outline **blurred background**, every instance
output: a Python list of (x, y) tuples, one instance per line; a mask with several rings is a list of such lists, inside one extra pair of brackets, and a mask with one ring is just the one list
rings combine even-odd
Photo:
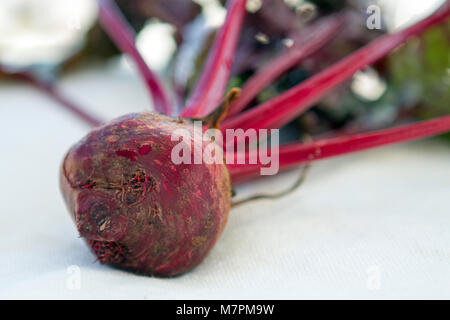
[[(229, 86), (241, 87), (250, 76), (269, 63), (280, 53), (290, 49), (308, 26), (338, 11), (346, 13), (344, 27), (331, 42), (311, 57), (293, 68), (268, 87), (253, 101), (252, 106), (274, 97), (335, 62), (384, 33), (404, 27), (425, 16), (445, 1), (440, 0), (420, 1), (319, 0), (315, 1), (295, 0), (248, 0), (248, 13)], [(313, 109), (290, 125), (290, 136), (297, 140), (296, 132), (316, 135), (339, 129), (348, 132), (367, 130), (389, 126), (397, 122), (449, 113), (450, 92), (449, 23), (426, 32), (422, 37), (413, 40), (374, 66), (359, 73), (350, 81), (329, 95)], [(0, 5), (0, 87), (14, 79), (13, 73), (26, 72), (57, 85), (60, 78), (81, 71), (94, 86), (106, 86), (106, 81), (96, 81), (99, 72), (89, 72), (93, 68), (104, 73), (112, 72), (116, 77), (133, 77), (136, 72), (126, 58), (121, 55), (98, 24), (96, 4), (93, 0), (66, 1), (48, 0), (3, 0)], [(216, 31), (225, 18), (224, 0), (156, 0), (118, 0), (117, 2), (138, 34), (137, 45), (148, 64), (164, 78), (180, 109), (199, 75)], [(102, 112), (102, 99), (79, 99), (80, 92), (70, 94), (70, 88), (68, 94), (75, 102), (103, 119), (109, 119), (111, 115)], [(366, 9), (375, 4), (381, 8), (381, 29), (369, 30), (365, 24), (371, 13)], [(149, 109), (150, 101), (140, 102), (135, 95), (136, 104), (125, 98), (120, 114)]]
[[(59, 193), (58, 180), (60, 163), (68, 148), (88, 132), (90, 127), (33, 86), (30, 78), (57, 90), (68, 100), (101, 120), (108, 120), (127, 113), (152, 110), (151, 101), (134, 65), (119, 52), (99, 26), (95, 0), (0, 0), (0, 178), (0, 297), (83, 298), (215, 298), (260, 298), (435, 297), (450, 296), (448, 211), (449, 151), (448, 136), (429, 141), (397, 146), (318, 163), (304, 186), (297, 193), (278, 201), (257, 203), (233, 210), (228, 227), (211, 256), (195, 271), (173, 281), (138, 277), (99, 265), (79, 238)], [(450, 113), (450, 22), (429, 30), (420, 37), (415, 38), (375, 65), (357, 74), (349, 81), (332, 92), (312, 109), (282, 129), (282, 139), (296, 140), (305, 133), (315, 137), (326, 137), (335, 132), (351, 133), (377, 129)], [(308, 27), (338, 12), (344, 12), (345, 23), (333, 39), (314, 55), (289, 70), (256, 97), (251, 106), (276, 96), (385, 33), (394, 31), (425, 17), (446, 0), (312, 0), (248, 0), (248, 11), (229, 86), (238, 87), (281, 53), (293, 48)], [(225, 17), (224, 0), (116, 0), (137, 33), (137, 46), (147, 62), (163, 79), (180, 109), (191, 91), (199, 75), (215, 34)], [(66, 288), (67, 267), (79, 264), (84, 278), (81, 291), (71, 291)], [(374, 265), (383, 272), (381, 290), (367, 290), (366, 269)], [(369, 30), (366, 25), (369, 5), (381, 7), (381, 29)], [(282, 189), (292, 180), (292, 173), (272, 179), (271, 187)], [(242, 195), (267, 190), (266, 182), (259, 181), (242, 190)]]

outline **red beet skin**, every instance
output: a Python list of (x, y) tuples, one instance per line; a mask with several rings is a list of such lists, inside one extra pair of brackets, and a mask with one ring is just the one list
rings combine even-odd
[(173, 276), (194, 268), (201, 262), (213, 246), (226, 224), (231, 201), (231, 186), (228, 172), (224, 164), (174, 165), (171, 160), (172, 148), (180, 142), (171, 141), (171, 133), (177, 129), (187, 129), (194, 137), (189, 120), (181, 120), (158, 114), (142, 113), (124, 116), (94, 130), (72, 148), (65, 157), (61, 171), (61, 187), (64, 198), (73, 216), (80, 234), (87, 242), (101, 263), (109, 264), (139, 273), (160, 276)]

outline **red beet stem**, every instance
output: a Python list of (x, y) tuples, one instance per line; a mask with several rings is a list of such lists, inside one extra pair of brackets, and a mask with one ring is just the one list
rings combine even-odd
[(396, 33), (383, 36), (322, 72), (277, 97), (234, 118), (225, 121), (222, 125), (223, 129), (232, 128), (241, 128), (245, 130), (251, 128), (257, 129), (264, 128), (278, 128), (282, 126), (295, 118), (312, 106), (326, 94), (330, 91), (350, 78), (353, 74), (387, 55), (397, 47), (406, 41), (410, 37), (417, 35), (431, 27), (446, 20), (449, 16), (450, 12), (449, 7), (450, 7), (448, 0), (441, 8), (428, 17), (412, 26)]
[(44, 93), (66, 109), (89, 125), (95, 127), (99, 126), (103, 122), (86, 112), (83, 109), (61, 94), (52, 83), (40, 79), (28, 72), (15, 72), (11, 73), (6, 70), (0, 65), (0, 72), (8, 76), (27, 82), (39, 90)]
[(311, 26), (304, 30), (301, 37), (297, 38), (293, 47), (284, 51), (273, 61), (248, 80), (243, 87), (239, 98), (231, 104), (227, 118), (229, 118), (236, 115), (246, 108), (251, 102), (261, 91), (285, 72), (292, 68), (303, 60), (310, 56), (326, 44), (339, 32), (344, 20), (344, 14), (336, 14), (319, 20)]
[[(392, 144), (405, 142), (428, 137), (444, 133), (450, 131), (450, 116), (443, 116), (443, 117), (394, 128), (336, 138), (308, 143), (307, 144), (297, 143), (288, 144), (280, 147), (279, 156), (280, 171), (322, 159), (338, 156)], [(259, 177), (261, 165), (227, 165), (234, 183), (241, 183)], [(247, 157), (251, 156), (247, 153)]]
[(121, 51), (125, 53), (133, 59), (148, 88), (153, 100), (155, 110), (170, 115), (171, 113), (171, 104), (168, 96), (161, 81), (155, 73), (150, 70), (150, 69), (135, 46), (135, 33), (122, 14), (114, 1), (108, 0), (97, 0), (99, 8), (99, 18), (102, 25), (111, 38), (116, 44)]
[(231, 71), (233, 61), (240, 33), (246, 10), (246, 0), (229, 0), (227, 7), (227, 14), (226, 21), (217, 34), (216, 38), (202, 74), (191, 97), (188, 102), (186, 108), (180, 115), (184, 117), (204, 117), (219, 106), (223, 99)]

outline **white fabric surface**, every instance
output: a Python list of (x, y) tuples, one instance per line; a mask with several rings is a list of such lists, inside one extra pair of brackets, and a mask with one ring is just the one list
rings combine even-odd
[[(277, 201), (261, 201), (232, 210), (227, 228), (214, 249), (204, 262), (192, 272), (172, 279), (161, 279), (139, 276), (100, 265), (78, 235), (63, 203), (58, 186), (59, 165), (66, 150), (87, 132), (88, 128), (57, 107), (54, 103), (26, 86), (0, 83), (1, 154), (0, 161), (0, 298), (104, 298), (108, 299), (123, 298), (153, 299), (256, 298), (450, 298), (450, 147), (433, 140), (386, 148), (317, 163), (303, 186), (293, 194)], [(107, 118), (133, 111), (145, 110), (148, 100), (145, 90), (137, 78), (128, 73), (95, 69), (72, 75), (63, 81), (62, 88), (66, 93)], [(287, 173), (280, 177), (258, 182), (240, 189), (243, 195), (259, 190), (280, 188), (294, 179), (294, 173)], [(68, 286), (72, 264), (80, 267), (80, 289)]]

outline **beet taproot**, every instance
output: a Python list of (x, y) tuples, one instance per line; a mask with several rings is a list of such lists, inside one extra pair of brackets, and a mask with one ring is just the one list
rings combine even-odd
[[(154, 113), (141, 113), (123, 116), (92, 131), (69, 151), (64, 160), (61, 171), (61, 187), (64, 198), (76, 223), (79, 234), (85, 239), (100, 262), (148, 275), (173, 276), (191, 269), (200, 263), (210, 250), (225, 227), (231, 202), (231, 188), (229, 174), (224, 164), (184, 164), (174, 165), (171, 160), (172, 149), (179, 142), (171, 141), (171, 133), (177, 129), (194, 130), (189, 120), (181, 120)], [(203, 142), (202, 148), (211, 143)]]

